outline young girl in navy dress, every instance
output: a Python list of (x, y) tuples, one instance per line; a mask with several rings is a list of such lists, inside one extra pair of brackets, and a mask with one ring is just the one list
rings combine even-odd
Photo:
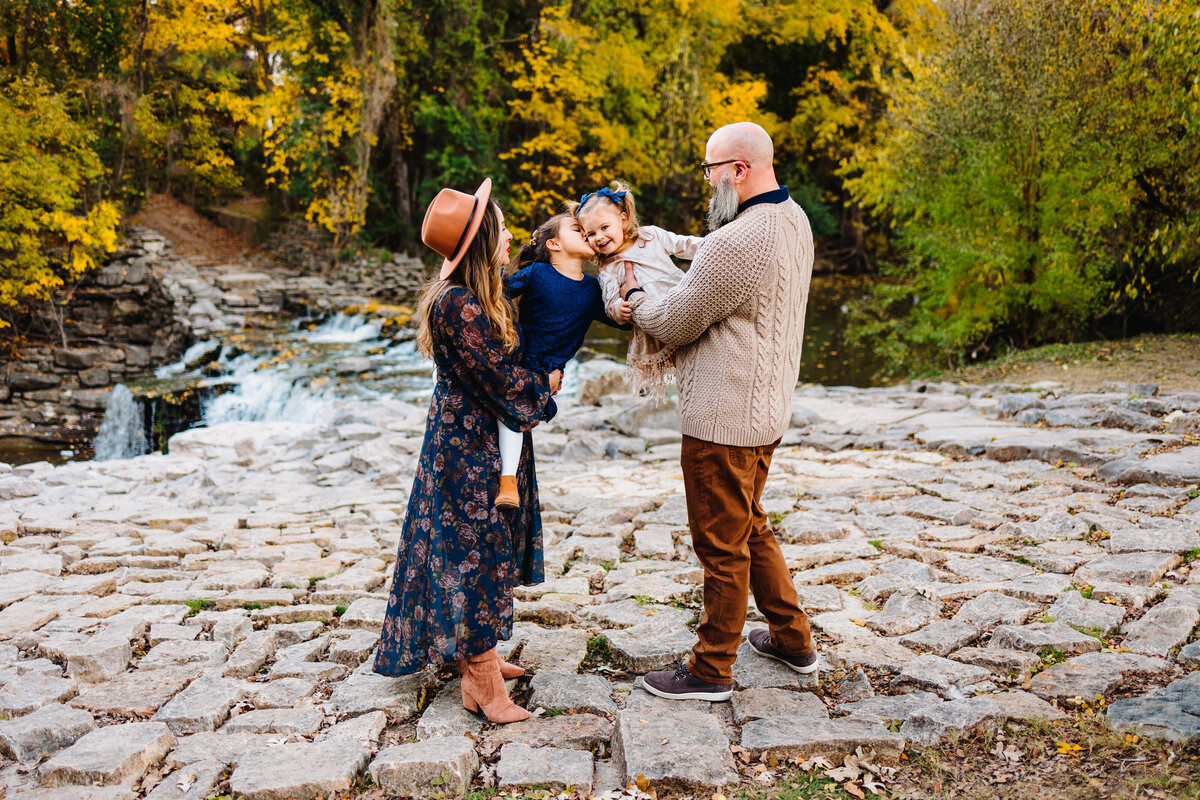
[[(627, 305), (620, 295), (620, 287), (627, 279), (627, 272), (632, 272), (641, 288), (655, 300), (665, 294), (683, 278), (684, 274), (672, 260), (672, 256), (691, 261), (704, 241), (702, 237), (679, 235), (655, 226), (639, 226), (633, 194), (625, 184), (615, 181), (608, 187), (583, 195), (579, 203), (568, 206), (581, 225), (589, 245), (599, 260), (598, 280), (607, 314), (623, 321), (629, 320)], [(627, 376), (636, 394), (649, 394), (661, 400), (665, 395), (666, 386), (674, 382), (674, 350), (634, 325), (626, 361), (631, 369)]]
[[(584, 238), (580, 222), (572, 214), (558, 214), (540, 226), (517, 256), (518, 270), (507, 278), (508, 293), (518, 302), (523, 349), (522, 367), (547, 374), (562, 369), (580, 348), (591, 323), (598, 320), (614, 327), (622, 327), (606, 313), (597, 277), (583, 273), (583, 264), (592, 258), (593, 251)], [(498, 507), (519, 506), (516, 478), (524, 435), (499, 424), (499, 441), (502, 466), (499, 492), (495, 502)]]

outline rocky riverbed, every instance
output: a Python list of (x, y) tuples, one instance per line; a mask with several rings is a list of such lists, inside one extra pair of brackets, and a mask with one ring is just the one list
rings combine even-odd
[[(1199, 394), (1158, 396), (1154, 386), (1128, 384), (1080, 395), (1054, 387), (919, 385), (885, 389), (800, 388), (764, 496), (824, 660), (820, 678), (805, 678), (741, 649), (732, 703), (671, 703), (644, 693), (637, 676), (681, 661), (691, 647), (702, 573), (690, 548), (679, 470), (677, 413), (617, 392), (619, 366), (595, 360), (581, 368), (578, 399), (565, 398), (559, 418), (535, 431), (546, 538), (546, 583), (518, 589), (516, 629), (501, 651), (531, 673), (510, 688), (536, 716), (515, 726), (493, 727), (461, 709), (456, 678), (448, 668), (392, 680), (370, 670), (424, 421), (425, 405), (382, 400), (332, 403), (307, 423), (230, 423), (175, 435), (169, 452), (120, 461), (0, 467), (0, 781), (13, 797), (48, 798), (321, 798), (373, 782), (390, 795), (445, 793), (460, 785), (572, 787), (586, 795), (618, 790), (641, 776), (659, 789), (688, 791), (763, 779), (750, 762), (843, 757), (861, 747), (882, 765), (958, 734), (1058, 718), (1103, 705), (1110, 727), (1178, 741), (1200, 738), (1200, 595)], [(752, 605), (748, 627), (764, 624)]]

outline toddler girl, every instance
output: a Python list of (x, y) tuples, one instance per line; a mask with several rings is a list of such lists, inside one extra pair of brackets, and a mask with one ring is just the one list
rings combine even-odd
[[(583, 272), (583, 264), (592, 258), (593, 252), (584, 238), (579, 222), (571, 214), (558, 214), (540, 226), (517, 256), (517, 271), (507, 278), (508, 293), (518, 302), (523, 347), (522, 366), (547, 373), (563, 369), (580, 348), (592, 320), (599, 320), (613, 327), (621, 327), (606, 314), (597, 278)], [(515, 478), (521, 454), (523, 434), (500, 425), (499, 434), (502, 468), (496, 506), (506, 508), (520, 505)], [(551, 400), (550, 417), (554, 412), (554, 404)]]
[[(579, 202), (568, 206), (583, 228), (588, 243), (599, 259), (598, 279), (606, 312), (614, 319), (629, 321), (628, 308), (618, 290), (626, 278), (626, 271), (631, 269), (640, 286), (652, 298), (661, 297), (683, 278), (683, 273), (671, 259), (672, 255), (691, 261), (703, 242), (703, 237), (678, 235), (655, 226), (639, 227), (633, 195), (627, 186), (615, 181), (609, 186), (584, 195)], [(630, 340), (627, 361), (630, 367), (629, 379), (636, 394), (652, 394), (660, 400), (665, 396), (665, 387), (674, 381), (673, 347), (666, 346), (634, 325)]]

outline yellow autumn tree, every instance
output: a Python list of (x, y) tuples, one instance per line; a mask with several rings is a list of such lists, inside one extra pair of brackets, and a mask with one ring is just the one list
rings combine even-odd
[[(0, 93), (0, 312), (10, 312), (33, 301), (51, 301), (57, 291), (80, 279), (86, 271), (96, 266), (98, 257), (115, 249), (119, 213), (114, 203), (95, 200), (95, 184), (105, 173), (99, 157), (92, 148), (93, 135), (85, 127), (72, 119), (63, 97), (51, 93), (34, 79), (9, 82)], [(1, 313), (0, 329), (11, 325)]]

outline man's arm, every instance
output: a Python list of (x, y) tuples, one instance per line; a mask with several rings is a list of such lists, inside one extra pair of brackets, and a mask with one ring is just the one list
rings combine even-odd
[(757, 287), (766, 269), (761, 236), (758, 241), (736, 242), (727, 239), (709, 240), (681, 281), (660, 299), (653, 300), (643, 291), (628, 291), (627, 297), (631, 304), (633, 321), (644, 330), (666, 344), (674, 346), (689, 344), (697, 339), (713, 324), (725, 318), (746, 300)]

